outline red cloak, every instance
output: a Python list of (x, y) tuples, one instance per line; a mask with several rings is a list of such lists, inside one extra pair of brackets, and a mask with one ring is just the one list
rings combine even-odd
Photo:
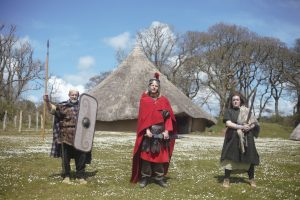
[[(153, 125), (165, 122), (164, 121), (163, 117), (160, 112), (161, 110), (165, 110), (169, 111), (171, 122), (172, 120), (173, 131), (169, 132), (170, 135), (176, 133), (176, 120), (173, 111), (169, 102), (167, 98), (163, 96), (161, 96), (155, 100), (149, 96), (145, 93), (143, 93), (140, 100), (140, 105), (139, 110), (138, 121), (137, 136), (133, 153), (132, 170), (131, 182), (136, 183), (140, 178), (141, 172), (140, 174), (141, 168), (141, 145), (143, 138), (144, 134), (146, 133), (146, 129)], [(164, 171), (167, 175), (170, 160), (173, 152), (175, 141), (174, 139), (170, 140), (169, 157), (169, 162), (164, 163)]]

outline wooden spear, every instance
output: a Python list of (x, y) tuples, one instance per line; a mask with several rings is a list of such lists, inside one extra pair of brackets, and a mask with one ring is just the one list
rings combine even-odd
[[(47, 94), (48, 80), (48, 68), (49, 52), (49, 40), (47, 40), (47, 53), (46, 57), (45, 70), (45, 93), (43, 94)], [(43, 118), (43, 123), (42, 138), (44, 141), (45, 137), (45, 131), (46, 119), (46, 115), (47, 107), (46, 102), (44, 99), (44, 103)]]

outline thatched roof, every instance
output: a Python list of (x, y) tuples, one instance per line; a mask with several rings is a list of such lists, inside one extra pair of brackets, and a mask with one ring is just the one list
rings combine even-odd
[[(154, 73), (158, 71), (156, 67), (151, 63), (140, 49), (137, 46), (126, 59), (120, 64), (116, 70), (112, 72), (109, 76), (88, 93), (98, 99), (98, 105), (97, 120), (102, 121), (112, 121), (133, 119), (137, 119), (139, 107), (139, 101), (142, 93), (146, 91), (149, 79), (153, 77)], [(174, 111), (175, 115), (185, 115), (194, 118), (202, 118), (207, 120), (209, 126), (216, 123), (215, 119), (196, 105), (187, 97), (160, 72), (161, 94), (168, 98)]]
[(289, 138), (289, 139), (293, 140), (297, 140), (300, 141), (300, 122), (297, 127), (294, 129)]

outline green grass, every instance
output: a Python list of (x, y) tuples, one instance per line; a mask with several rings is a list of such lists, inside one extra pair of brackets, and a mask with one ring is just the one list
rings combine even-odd
[(293, 128), (288, 126), (284, 126), (276, 123), (271, 123), (263, 122), (265, 123), (261, 123), (261, 130), (260, 137), (278, 138), (288, 139), (293, 130)]
[[(169, 172), (167, 176), (168, 188), (162, 188), (155, 184), (151, 184), (142, 190), (138, 185), (129, 183), (131, 172), (131, 159), (135, 136), (127, 133), (119, 134), (111, 134), (107, 133), (96, 133), (94, 141), (92, 165), (87, 165), (88, 185), (81, 185), (72, 178), (73, 185), (68, 185), (61, 183), (60, 171), (61, 167), (60, 159), (49, 158), (49, 152), (51, 137), (48, 133), (45, 141), (41, 140), (40, 134), (33, 133), (19, 134), (0, 134), (0, 157), (1, 161), (0, 170), (0, 199), (129, 199), (244, 199), (299, 199), (300, 189), (299, 175), (300, 171), (300, 142), (286, 140), (265, 138), (257, 140), (257, 146), (261, 160), (261, 165), (256, 168), (256, 178), (258, 187), (254, 189), (249, 186), (246, 174), (232, 175), (230, 189), (224, 189), (221, 185), (223, 178), (223, 172), (219, 166), (219, 160), (223, 137), (207, 137), (196, 135), (191, 135), (186, 138), (177, 141)], [(74, 162), (72, 161), (72, 169), (74, 169)]]

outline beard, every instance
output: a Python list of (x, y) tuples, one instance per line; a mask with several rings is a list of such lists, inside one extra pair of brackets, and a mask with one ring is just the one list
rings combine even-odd
[(71, 99), (70, 98), (70, 102), (74, 104), (78, 102), (78, 100), (76, 98), (75, 100)]

